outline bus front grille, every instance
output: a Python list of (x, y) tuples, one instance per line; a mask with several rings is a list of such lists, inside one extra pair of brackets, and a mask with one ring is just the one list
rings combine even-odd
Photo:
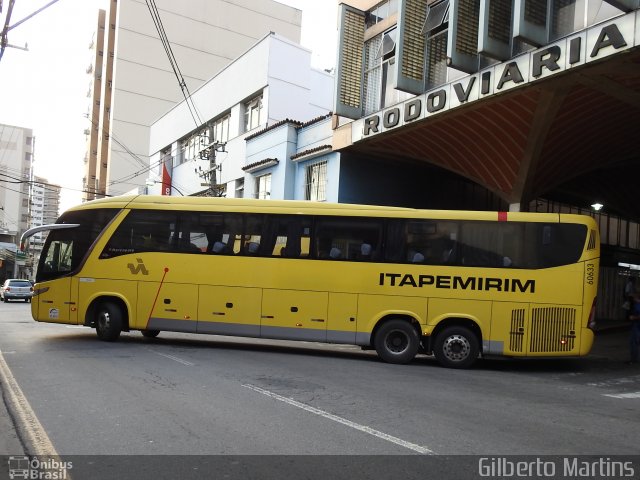
[(530, 352), (565, 352), (573, 350), (575, 342), (576, 332), (575, 333), (576, 312), (576, 308), (556, 307), (545, 307), (543, 308), (533, 308), (532, 311), (530, 343)]

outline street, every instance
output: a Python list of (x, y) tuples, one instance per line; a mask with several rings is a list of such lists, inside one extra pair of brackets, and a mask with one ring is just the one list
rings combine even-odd
[(640, 367), (625, 365), (627, 340), (626, 331), (599, 334), (592, 354), (588, 358), (563, 360), (482, 360), (471, 370), (442, 369), (431, 357), (420, 356), (409, 365), (390, 365), (379, 360), (374, 352), (365, 352), (356, 347), (211, 336), (200, 336), (162, 332), (157, 339), (146, 339), (138, 332), (124, 333), (116, 344), (99, 341), (92, 329), (78, 326), (42, 324), (31, 320), (29, 303), (0, 304), (0, 350), (7, 366), (60, 457), (84, 455), (347, 455), (362, 456), (411, 455), (510, 455), (599, 456), (636, 455), (640, 450), (637, 443), (640, 420)]

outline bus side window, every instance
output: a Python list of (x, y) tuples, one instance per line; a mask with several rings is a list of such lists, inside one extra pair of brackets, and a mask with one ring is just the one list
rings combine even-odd
[(324, 259), (358, 261), (378, 261), (382, 235), (382, 220), (378, 219), (360, 218), (320, 217), (317, 223), (317, 258)]
[(288, 258), (305, 258), (309, 256), (309, 252), (311, 225), (311, 219), (307, 217), (289, 216), (275, 216), (268, 222), (276, 227), (271, 234), (276, 235), (273, 245), (272, 255)]
[[(221, 233), (220, 239), (218, 241), (225, 244), (225, 248), (220, 252), (213, 252), (219, 254), (232, 255), (239, 254), (242, 248), (243, 241), (242, 230), (242, 217), (240, 214), (231, 213), (223, 215), (223, 224), (220, 229)], [(215, 244), (211, 247), (215, 247)]]
[(173, 251), (184, 253), (201, 253), (207, 250), (207, 241), (204, 227), (200, 223), (200, 217), (198, 213), (192, 212), (182, 212), (178, 214), (178, 220), (177, 227), (172, 233), (171, 245)]
[[(242, 254), (252, 256), (264, 255), (264, 252), (266, 245), (261, 245), (263, 238), (264, 220), (266, 217), (262, 215), (246, 215), (244, 218), (244, 227), (241, 250)], [(266, 238), (264, 240), (268, 241)]]

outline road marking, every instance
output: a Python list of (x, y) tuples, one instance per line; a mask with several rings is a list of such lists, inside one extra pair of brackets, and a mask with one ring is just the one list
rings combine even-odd
[(631, 392), (633, 393), (613, 394), (605, 394), (603, 395), (609, 397), (614, 398), (624, 399), (633, 398), (640, 398), (640, 392)]
[(632, 383), (640, 382), (640, 375), (633, 375), (635, 376), (622, 377), (609, 380), (601, 382), (593, 382), (587, 383), (588, 386), (599, 387), (608, 387), (624, 385)]
[(151, 349), (147, 349), (152, 352), (156, 354), (170, 359), (187, 366), (194, 366), (195, 364), (186, 360), (180, 358), (172, 355), (161, 353)]
[(364, 425), (359, 424), (330, 413), (292, 399), (277, 394), (250, 384), (244, 384), (243, 387), (248, 388), (262, 394), (277, 400), (288, 404), (336, 422), (398, 445), (422, 454), (431, 455), (435, 454), (433, 451), (427, 448), (401, 439), (387, 434)]
[(52, 443), (31, 407), (28, 401), (23, 393), (5, 361), (1, 351), (0, 352), (0, 381), (6, 396), (9, 408), (16, 418), (25, 434), (30, 445), (35, 450), (26, 453), (37, 455), (43, 455), (59, 457)]

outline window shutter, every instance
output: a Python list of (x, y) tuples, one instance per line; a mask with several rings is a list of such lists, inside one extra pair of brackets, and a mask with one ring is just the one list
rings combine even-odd
[(448, 47), (447, 54), (449, 58), (449, 66), (463, 71), (469, 73), (477, 72), (479, 68), (478, 43), (480, 0), (450, 0), (450, 6), (448, 40)]
[(514, 0), (514, 15), (513, 36), (536, 46), (541, 46), (547, 44), (549, 36), (548, 21), (548, 0)]
[(363, 50), (365, 23), (365, 13), (341, 3), (339, 17), (339, 41), (336, 76), (336, 91), (334, 112), (338, 115), (358, 120), (362, 115)]
[(484, 0), (480, 6), (480, 14), (478, 43), (478, 52), (497, 60), (506, 60), (511, 58), (511, 45), (512, 33), (511, 29), (513, 9), (513, 0)]
[(445, 31), (430, 37), (427, 41), (427, 50), (428, 54), (427, 59), (427, 80), (426, 84), (427, 88), (432, 88), (446, 83), (447, 77), (447, 35)]
[(425, 58), (425, 34), (422, 30), (426, 20), (427, 0), (399, 0), (398, 29), (396, 51), (396, 61), (394, 67), (396, 71), (396, 89), (418, 95), (424, 92), (425, 88), (424, 70)]
[(570, 34), (574, 31), (575, 25), (576, 9), (579, 8), (575, 0), (554, 0), (553, 10), (551, 16), (551, 28), (552, 38), (556, 38)]

